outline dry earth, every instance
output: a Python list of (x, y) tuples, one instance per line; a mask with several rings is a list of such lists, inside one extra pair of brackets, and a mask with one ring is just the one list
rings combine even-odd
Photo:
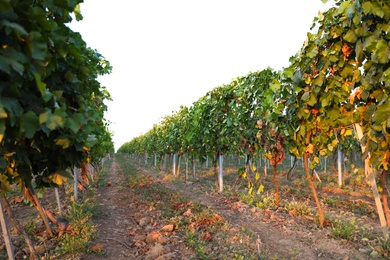
[[(251, 230), (257, 238), (255, 242), (274, 259), (369, 259), (368, 256), (358, 251), (345, 241), (333, 239), (329, 235), (327, 230), (318, 228), (315, 223), (297, 219), (287, 214), (268, 210), (261, 210), (257, 208), (250, 208), (244, 204), (227, 198), (222, 195), (212, 192), (203, 185), (199, 183), (178, 184), (177, 182), (164, 181), (151, 171), (138, 167), (145, 174), (150, 174), (155, 180), (160, 182), (170, 189), (177, 190), (191, 201), (196, 201), (212, 209), (229, 222), (234, 228)], [(196, 259), (195, 254), (183, 243), (183, 235), (171, 230), (168, 222), (161, 221), (159, 212), (153, 208), (148, 208), (134, 200), (133, 190), (123, 186), (126, 181), (122, 170), (114, 159), (111, 165), (107, 181), (111, 186), (100, 188), (100, 201), (102, 209), (102, 216), (94, 222), (98, 225), (99, 234), (94, 242), (95, 246), (103, 249), (104, 253), (100, 255), (84, 255), (81, 259)]]

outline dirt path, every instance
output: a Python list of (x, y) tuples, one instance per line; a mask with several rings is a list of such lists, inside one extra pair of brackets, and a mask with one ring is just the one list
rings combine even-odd
[[(340, 259), (344, 260), (351, 259), (367, 259), (367, 255), (361, 253), (346, 243), (330, 238), (327, 229), (319, 229), (315, 224), (299, 223), (303, 221), (280, 212), (250, 208), (242, 203), (228, 199), (220, 194), (211, 192), (208, 188), (199, 183), (192, 183), (186, 184), (179, 182), (172, 182), (164, 181), (151, 171), (138, 167), (139, 171), (152, 176), (155, 180), (160, 182), (169, 189), (179, 191), (182, 196), (186, 197), (191, 201), (200, 203), (204, 206), (212, 209), (225, 219), (237, 230), (243, 229), (250, 230), (258, 240), (252, 243), (258, 243), (268, 256), (274, 256), (278, 259)], [(133, 190), (126, 186), (126, 176), (114, 158), (106, 181), (112, 185), (99, 188), (101, 208), (100, 218), (94, 220), (98, 229), (98, 235), (94, 242), (95, 248), (100, 248), (105, 252), (100, 255), (92, 254), (84, 255), (81, 259), (195, 259), (194, 253), (186, 247), (180, 234), (174, 232), (160, 232), (168, 223), (160, 218), (160, 213), (153, 208), (143, 206), (135, 200)]]
[(133, 213), (131, 209), (124, 202), (123, 197), (133, 197), (129, 190), (121, 189), (120, 182), (124, 177), (118, 170), (118, 165), (114, 158), (107, 179), (107, 183), (111, 183), (111, 186), (108, 186), (99, 188), (100, 197), (99, 202), (101, 205), (101, 213), (99, 218), (93, 221), (96, 223), (99, 232), (95, 241), (96, 247), (100, 247), (105, 251), (104, 255), (94, 255), (88, 256), (84, 259), (135, 259), (133, 253), (129, 244), (131, 244), (126, 228), (135, 222), (131, 217)]
[(122, 170), (114, 157), (107, 179), (107, 186), (98, 188), (100, 195), (99, 202), (101, 205), (101, 213), (98, 219), (93, 219), (98, 229), (98, 235), (94, 241), (95, 249), (102, 249), (103, 253), (99, 255), (94, 253), (82, 256), (81, 259), (116, 259), (120, 260), (143, 259), (191, 259), (192, 252), (186, 249), (182, 241), (176, 236), (175, 232), (159, 232), (165, 225), (159, 222), (159, 214), (156, 210), (146, 207), (134, 200), (134, 192), (128, 187), (126, 187), (126, 178)]
[[(245, 204), (231, 200), (227, 200), (224, 196), (217, 193), (207, 193), (207, 188), (198, 183), (191, 183), (178, 186), (164, 180), (158, 179), (169, 188), (178, 191), (192, 201), (198, 201), (203, 205), (211, 208), (221, 216), (228, 220), (230, 224), (239, 229), (245, 228), (254, 232), (255, 236), (259, 238), (262, 245), (270, 255), (284, 257), (281, 259), (340, 259), (344, 260), (351, 259), (367, 259), (367, 257), (347, 244), (334, 239), (330, 238), (327, 230), (318, 228), (316, 224), (306, 225), (300, 224), (297, 219), (286, 214), (253, 208), (251, 209)], [(144, 173), (149, 173), (145, 169)]]

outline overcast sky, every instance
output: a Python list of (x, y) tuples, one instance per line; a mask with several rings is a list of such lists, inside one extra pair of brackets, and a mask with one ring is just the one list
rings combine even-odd
[(147, 131), (164, 116), (169, 115), (181, 105), (190, 106), (208, 91), (223, 84), (229, 83), (233, 78), (270, 67), (276, 70), (288, 66), (288, 59), (300, 49), (312, 24), (313, 18), (330, 6), (323, 4), (321, 0), (199, 0), (195, 1), (183, 0), (86, 0), (81, 5), (81, 11), (84, 18), (81, 22), (72, 22), (71, 28), (81, 33), (88, 46), (96, 50), (109, 60), (113, 68), (113, 73), (98, 80), (107, 87), (113, 98), (113, 102), (108, 102), (108, 112), (106, 118), (112, 122), (111, 129), (114, 135), (115, 148), (118, 149), (122, 144)]

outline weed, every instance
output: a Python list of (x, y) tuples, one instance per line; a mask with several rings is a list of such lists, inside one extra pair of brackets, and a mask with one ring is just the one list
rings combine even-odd
[(339, 196), (331, 196), (329, 197), (325, 197), (323, 198), (323, 202), (328, 205), (334, 207), (338, 206), (341, 200)]
[(336, 219), (335, 221), (331, 222), (331, 233), (333, 237), (338, 238), (345, 239), (351, 241), (354, 239), (355, 235), (358, 231), (359, 230), (355, 220), (354, 219), (350, 221), (346, 220), (344, 220)]
[(24, 225), (25, 231), (26, 231), (28, 235), (33, 236), (35, 235), (36, 229), (36, 218), (29, 218), (27, 223)]
[(205, 252), (203, 243), (198, 237), (193, 230), (185, 233), (185, 243), (190, 247), (194, 249), (196, 256), (200, 259), (209, 259), (208, 256), (207, 252)]
[(376, 237), (373, 232), (373, 228), (371, 226), (367, 225), (360, 226), (358, 234), (361, 239), (364, 240), (374, 240)]
[(381, 249), (379, 253), (383, 256), (385, 257), (389, 257), (390, 255), (390, 239), (378, 239), (378, 244), (380, 245), (380, 249)]
[(94, 207), (90, 201), (87, 200), (83, 202), (73, 203), (67, 213), (67, 217), (71, 226), (71, 231), (58, 238), (59, 245), (56, 250), (62, 254), (66, 254), (74, 256), (80, 253), (84, 252), (88, 252), (90, 248), (89, 243), (94, 237), (96, 233), (96, 228), (91, 220), (94, 211)]
[(268, 195), (263, 195), (255, 202), (255, 206), (261, 208), (261, 209), (265, 209), (269, 208), (271, 209), (276, 208), (275, 199), (274, 195), (270, 195), (266, 194)]
[(293, 212), (293, 215), (298, 216), (311, 216), (312, 214), (310, 207), (304, 202), (294, 201), (286, 203), (285, 208), (288, 212)]

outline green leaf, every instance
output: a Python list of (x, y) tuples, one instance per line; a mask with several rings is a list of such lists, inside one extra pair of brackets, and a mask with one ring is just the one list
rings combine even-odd
[(346, 65), (340, 74), (342, 77), (346, 79), (353, 75), (353, 73), (354, 67), (349, 65)]
[(324, 79), (325, 75), (323, 73), (319, 73), (317, 77), (315, 79), (314, 78), (312, 82), (313, 86), (322, 86), (323, 84)]
[(380, 17), (381, 18), (383, 18), (385, 14), (385, 13), (382, 7), (379, 3), (375, 2), (373, 2), (372, 7), (372, 13)]
[(338, 11), (339, 14), (343, 14), (349, 17), (354, 13), (355, 9), (353, 4), (349, 1), (346, 1), (341, 3), (339, 8)]
[(390, 79), (390, 67), (385, 71), (383, 73), (383, 77), (382, 81), (389, 81)]
[(302, 71), (299, 70), (295, 72), (292, 79), (295, 83), (300, 84), (301, 84), (305, 81), (303, 79), (303, 75)]
[(353, 43), (355, 43), (357, 40), (357, 36), (354, 30), (352, 29), (351, 29), (344, 35), (343, 39), (348, 42)]
[(35, 73), (34, 76), (37, 86), (42, 96), (42, 98), (45, 94), (46, 88), (46, 84), (43, 82), (42, 81), (40, 75), (37, 73)]
[(304, 93), (301, 98), (301, 100), (305, 102), (305, 101), (309, 100), (310, 94), (310, 93), (311, 92), (308, 91), (304, 92)]
[(39, 127), (39, 119), (37, 115), (34, 112), (30, 111), (26, 113), (22, 116), (21, 132), (24, 132), (26, 137), (30, 139), (33, 138), (34, 135), (36, 131)]
[(333, 95), (330, 92), (326, 93), (327, 94), (321, 96), (320, 99), (322, 107), (324, 107), (328, 106), (331, 102), (333, 98)]
[(0, 51), (0, 70), (6, 72), (7, 74), (11, 74), (11, 68), (17, 72), (18, 74), (23, 75), (24, 71), (24, 65), (15, 58), (16, 52), (8, 53), (4, 53), (1, 49)]
[(279, 91), (281, 85), (280, 82), (276, 81), (278, 80), (273, 80), (269, 85), (270, 89), (275, 93)]
[(15, 124), (19, 122), (20, 117), (23, 113), (23, 109), (20, 104), (18, 99), (2, 96), (0, 94), (0, 104), (2, 104), (8, 115), (8, 119), (10, 120), (10, 124), (11, 126), (15, 126)]
[(366, 1), (366, 2), (363, 3), (362, 6), (363, 13), (368, 14), (372, 13), (372, 11), (373, 7), (371, 2)]
[(317, 102), (317, 98), (315, 93), (313, 92), (311, 92), (310, 95), (310, 97), (307, 103), (309, 106), (314, 106)]
[(390, 117), (390, 102), (389, 100), (384, 103), (385, 104), (379, 105), (378, 104), (377, 109), (374, 114), (375, 122), (377, 125), (381, 124)]
[(68, 118), (67, 124), (70, 129), (76, 134), (80, 129), (82, 125), (86, 123), (85, 119), (82, 114), (78, 113), (75, 113), (72, 118)]
[(83, 16), (81, 14), (80, 6), (81, 5), (77, 4), (74, 10), (75, 17), (77, 21), (79, 21), (83, 19)]
[(41, 124), (45, 124), (48, 129), (50, 130), (54, 130), (58, 127), (63, 127), (65, 122), (66, 117), (66, 113), (65, 113), (63, 108), (57, 108), (54, 113), (54, 114), (49, 110), (48, 110), (45, 112), (40, 114), (39, 119), (39, 123)]
[(32, 58), (38, 60), (45, 60), (47, 53), (47, 46), (43, 39), (42, 40), (42, 36), (39, 32), (33, 31), (32, 30), (27, 37), (27, 44)]
[(19, 34), (23, 35), (27, 35), (27, 32), (20, 24), (12, 22), (6, 20), (2, 20), (1, 22), (0, 20), (0, 28), (4, 26), (11, 28)]
[(329, 118), (334, 121), (335, 120), (339, 117), (340, 113), (340, 112), (339, 108), (333, 108), (328, 114)]
[(371, 52), (375, 49), (378, 39), (378, 37), (377, 36), (373, 34), (374, 35), (368, 36), (370, 37), (365, 38), (363, 46), (363, 49), (366, 51)]
[(378, 62), (383, 64), (388, 63), (389, 59), (389, 50), (387, 41), (386, 41), (382, 39), (378, 41), (376, 47), (376, 51), (375, 53), (378, 58)]

